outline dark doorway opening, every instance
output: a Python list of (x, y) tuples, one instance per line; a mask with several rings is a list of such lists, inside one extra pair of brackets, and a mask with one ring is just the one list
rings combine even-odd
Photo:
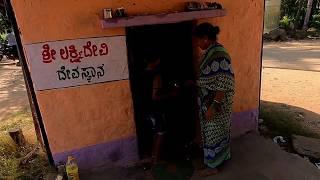
[[(143, 78), (146, 65), (145, 59), (156, 51), (160, 54), (161, 62), (161, 73), (163, 77), (164, 84), (168, 86), (178, 83), (181, 84), (189, 80), (195, 80), (195, 75), (193, 65), (193, 53), (192, 36), (193, 22), (183, 22), (183, 23), (160, 25), (127, 28), (127, 39), (130, 75), (131, 87), (133, 96), (139, 151), (140, 157), (142, 158), (149, 154), (152, 146), (151, 142), (153, 138), (149, 128), (145, 123), (146, 115), (144, 108), (149, 105), (144, 103), (144, 86), (142, 85), (145, 78)], [(196, 130), (196, 97), (195, 90), (189, 87), (182, 87), (177, 97), (167, 104), (170, 113), (166, 120), (168, 125), (165, 140), (165, 153), (172, 157), (180, 157), (186, 155), (186, 144), (190, 143), (195, 136)]]

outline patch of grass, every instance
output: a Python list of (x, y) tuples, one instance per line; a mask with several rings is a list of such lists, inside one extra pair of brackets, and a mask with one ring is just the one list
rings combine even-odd
[(17, 152), (17, 150), (14, 144), (10, 138), (11, 137), (5, 136), (2, 132), (0, 135), (0, 177), (1, 180), (1, 177), (7, 177), (17, 173), (16, 170), (18, 166), (18, 161), (17, 161), (15, 156), (16, 156), (15, 152)]
[[(40, 152), (30, 159), (30, 161), (25, 165), (20, 165), (20, 159), (28, 153), (37, 146), (36, 138), (34, 130), (33, 122), (30, 110), (24, 110), (8, 116), (5, 120), (0, 122), (0, 179), (41, 179), (51, 168), (48, 163), (45, 153), (40, 150)], [(23, 147), (17, 147), (7, 132), (12, 128), (21, 128), (26, 139), (28, 143)]]
[(28, 129), (33, 128), (33, 122), (30, 110), (29, 109), (25, 109), (25, 110), (20, 111), (10, 115), (5, 118), (4, 119), (4, 120), (0, 122), (0, 132), (3, 131), (7, 131), (13, 128), (17, 128)]
[(273, 137), (279, 135), (290, 138), (293, 134), (300, 135), (308, 137), (312, 137), (319, 138), (319, 135), (313, 132), (304, 126), (302, 124), (299, 120), (294, 113), (291, 113), (287, 111), (282, 110), (272, 106), (268, 107), (264, 105), (262, 105), (260, 111), (260, 117), (264, 120), (263, 124), (267, 127), (269, 131), (268, 135)]

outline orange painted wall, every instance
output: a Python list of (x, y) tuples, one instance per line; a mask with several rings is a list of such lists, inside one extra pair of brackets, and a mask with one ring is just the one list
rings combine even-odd
[[(37, 92), (37, 97), (45, 124), (51, 148), (54, 153), (62, 152), (129, 136), (135, 135), (131, 94), (128, 80), (94, 85)], [(14, 9), (22, 37), (23, 44), (29, 44), (39, 42), (81, 38), (120, 35), (126, 34), (123, 28), (108, 30), (102, 29), (100, 23), (103, 8), (109, 8), (124, 7), (130, 15), (139, 14), (169, 12), (183, 10), (183, 2), (187, 0), (159, 0), (155, 1), (145, 0), (63, 0), (12, 0)], [(228, 49), (233, 59), (233, 64), (236, 75), (237, 86), (234, 109), (237, 112), (250, 110), (258, 107), (261, 42), (263, 11), (263, 0), (243, 0), (239, 1), (219, 0), (229, 12), (226, 17), (208, 20), (213, 22), (220, 26), (222, 31), (220, 40)]]
[(55, 90), (45, 91), (41, 91), (37, 93), (40, 109), (44, 118), (46, 128), (52, 152), (54, 153), (76, 149), (102, 142), (114, 140), (135, 135), (135, 128), (133, 120), (133, 109), (131, 101), (131, 95), (129, 88), (128, 81), (118, 81), (118, 82), (99, 84), (92, 86), (84, 86)]

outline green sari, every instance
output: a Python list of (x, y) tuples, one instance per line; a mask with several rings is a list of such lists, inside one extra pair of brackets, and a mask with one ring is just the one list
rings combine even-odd
[[(217, 43), (207, 49), (200, 67), (200, 72), (198, 81), (199, 91), (200, 119), (202, 137), (203, 141), (204, 157), (204, 163), (210, 168), (215, 168), (222, 164), (225, 161), (231, 159), (230, 148), (230, 132), (232, 108), (235, 86), (234, 75), (231, 63), (231, 59), (225, 48), (221, 45)], [(214, 98), (217, 91), (221, 91), (225, 92), (225, 96), (221, 103), (221, 111), (215, 113), (214, 118), (208, 121), (204, 118), (208, 107), (213, 104)]]

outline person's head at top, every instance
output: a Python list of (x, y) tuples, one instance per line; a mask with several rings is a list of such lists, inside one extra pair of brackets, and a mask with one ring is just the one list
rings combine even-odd
[(10, 29), (9, 29), (7, 30), (7, 34), (9, 34), (13, 31)]
[(146, 69), (149, 70), (154, 70), (158, 68), (160, 64), (160, 59), (161, 59), (159, 54), (155, 52), (151, 52), (146, 59), (146, 65), (147, 65)]
[(199, 25), (194, 29), (194, 38), (195, 36), (197, 46), (204, 50), (208, 49), (209, 47), (217, 42), (217, 37), (220, 31), (220, 28), (217, 26), (213, 26), (212, 24), (208, 23), (203, 23)]

